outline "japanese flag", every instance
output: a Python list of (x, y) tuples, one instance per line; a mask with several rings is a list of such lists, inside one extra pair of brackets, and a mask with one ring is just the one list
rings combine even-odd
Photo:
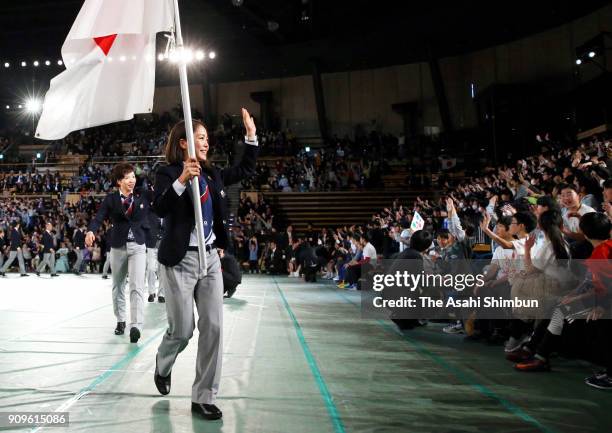
[(43, 109), (36, 132), (36, 138), (51, 140), (63, 138), (72, 131), (130, 119), (137, 113), (152, 112), (155, 81), (155, 45), (157, 32), (172, 30), (174, 20), (173, 0), (85, 0), (83, 5), (62, 47), (62, 57), (66, 70), (51, 80), (51, 84), (44, 101)]

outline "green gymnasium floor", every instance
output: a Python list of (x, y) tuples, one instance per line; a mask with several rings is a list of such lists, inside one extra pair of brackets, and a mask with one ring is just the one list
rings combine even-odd
[(586, 387), (582, 382), (594, 367), (582, 362), (555, 360), (553, 374), (522, 374), (514, 371), (501, 353), (501, 348), (463, 342), (461, 336), (445, 335), (436, 324), (403, 335), (389, 322), (361, 319), (358, 292), (346, 292), (327, 284), (308, 284), (284, 277), (246, 276), (235, 297), (225, 303), (224, 365), (218, 406), (224, 411), (223, 421), (209, 422), (193, 419), (190, 413), (190, 387), (194, 377), (195, 338), (174, 365), (172, 394), (160, 397), (153, 384), (154, 355), (165, 326), (164, 304), (146, 304), (146, 330), (138, 345), (131, 345), (127, 336), (113, 336), (114, 320), (110, 303), (110, 283), (96, 276), (22, 279), (13, 274), (0, 282), (0, 412), (23, 411), (69, 411), (70, 427), (25, 428), (20, 431), (116, 432), (247, 432), (251, 433), (432, 432), (438, 433), (487, 432), (609, 433), (612, 429), (612, 394)]

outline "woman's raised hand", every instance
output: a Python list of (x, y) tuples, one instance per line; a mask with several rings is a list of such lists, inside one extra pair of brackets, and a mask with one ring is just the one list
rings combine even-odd
[(242, 114), (244, 126), (246, 130), (246, 133), (247, 139), (251, 140), (255, 140), (256, 136), (256, 127), (253, 118), (245, 108), (242, 108)]

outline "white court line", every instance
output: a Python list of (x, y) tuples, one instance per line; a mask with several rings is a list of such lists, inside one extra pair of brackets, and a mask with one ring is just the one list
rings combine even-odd
[[(130, 352), (108, 370), (106, 370), (87, 386), (57, 408), (54, 412), (65, 412), (76, 403), (94, 390), (99, 384), (103, 382), (115, 372), (122, 370), (116, 367), (128, 362), (133, 359), (149, 345), (153, 340), (167, 330), (166, 326), (163, 329), (153, 336), (137, 349)], [(265, 286), (262, 300), (264, 304), (258, 305), (259, 309), (256, 324), (256, 328), (255, 337), (252, 342), (248, 355), (249, 360), (253, 360), (257, 338), (260, 328), (260, 324), (267, 291), (267, 286)], [(37, 433), (48, 426), (38, 426), (31, 429), (29, 433)], [(224, 354), (228, 352), (231, 341), (230, 340), (224, 350)], [(252, 368), (249, 368), (249, 377), (252, 372)]]
[[(57, 408), (54, 412), (65, 412), (78, 401), (96, 389), (96, 387), (108, 379), (116, 371), (120, 371), (118, 367), (120, 367), (132, 361), (139, 354), (153, 341), (164, 333), (168, 328), (164, 327), (142, 344), (131, 350), (112, 366), (94, 379), (89, 385), (82, 389), (76, 394)], [(49, 426), (38, 426), (31, 429), (29, 433), (36, 433)]]

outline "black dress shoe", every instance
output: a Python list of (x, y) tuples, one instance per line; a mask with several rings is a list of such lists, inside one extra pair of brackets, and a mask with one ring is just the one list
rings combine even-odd
[(140, 332), (137, 327), (132, 327), (130, 330), (130, 341), (131, 343), (135, 343), (138, 342), (139, 339), (141, 335), (140, 336)]
[(74, 273), (76, 276), (80, 276), (82, 274), (78, 271), (74, 271)]
[(4, 277), (7, 275), (3, 272), (0, 272), (0, 276)]
[(148, 301), (149, 303), (154, 302), (155, 298), (155, 294), (150, 294), (148, 297)]
[(102, 278), (104, 279), (108, 279), (109, 278), (108, 275), (103, 275)]
[(40, 276), (40, 272), (36, 271), (36, 275), (39, 276)]
[(125, 322), (118, 322), (116, 327), (115, 332), (114, 330), (115, 335), (123, 335), (125, 330), (126, 324)]
[(222, 418), (222, 413), (219, 408), (214, 405), (205, 404), (197, 403), (192, 402), (191, 408), (192, 412), (208, 420), (217, 420)]
[(161, 303), (165, 303), (165, 297), (163, 296), (159, 296), (158, 298), (158, 302)]
[(51, 277), (56, 277), (60, 276), (56, 273), (51, 274)]
[(22, 277), (29, 277), (29, 274), (25, 273), (20, 275)]
[(159, 374), (157, 366), (157, 356), (156, 359), (156, 363), (154, 377), (154, 381), (157, 389), (161, 395), (166, 395), (170, 393), (171, 387), (171, 372), (168, 376), (164, 377)]

